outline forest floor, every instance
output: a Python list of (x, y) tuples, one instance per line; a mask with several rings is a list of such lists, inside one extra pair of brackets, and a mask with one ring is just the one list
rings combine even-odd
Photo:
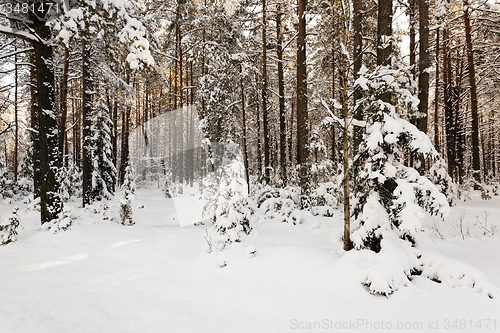
[[(71, 230), (56, 233), (40, 230), (39, 213), (27, 210), (28, 205), (17, 203), (22, 225), (17, 242), (0, 247), (0, 333), (153, 332), (256, 332), (331, 331), (348, 332), (500, 332), (500, 301), (487, 298), (467, 287), (452, 288), (419, 276), (414, 277), (410, 286), (402, 288), (388, 298), (369, 294), (361, 283), (368, 251), (344, 251), (336, 237), (342, 229), (342, 218), (340, 210), (332, 218), (320, 218), (305, 214), (301, 225), (289, 225), (261, 218), (251, 237), (221, 254), (206, 254), (206, 226), (187, 225), (181, 228), (174, 206), (188, 219), (200, 213), (201, 205), (196, 196), (185, 195), (177, 201), (167, 201), (160, 190), (153, 187), (138, 190), (133, 206), (136, 225), (128, 227), (102, 219), (103, 215), (79, 208), (79, 202), (70, 203), (75, 220)], [(470, 201), (459, 202), (445, 220), (427, 217), (425, 221), (428, 237), (426, 246), (454, 260), (459, 260), (475, 267), (494, 285), (500, 288), (500, 196), (485, 202), (474, 192)], [(8, 218), (14, 204), (0, 203), (0, 213), (3, 219)], [(117, 211), (119, 202), (116, 198), (110, 202), (111, 210)], [(248, 257), (248, 246), (255, 246), (257, 255)], [(221, 268), (217, 263), (224, 259), (228, 266)]]

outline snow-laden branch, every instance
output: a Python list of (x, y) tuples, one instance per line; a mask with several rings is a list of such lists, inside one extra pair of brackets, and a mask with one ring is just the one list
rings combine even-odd
[(70, 38), (79, 37), (81, 31), (85, 31), (100, 39), (105, 38), (106, 34), (105, 30), (109, 25), (109, 20), (113, 21), (113, 24), (119, 27), (117, 35), (120, 42), (127, 47), (129, 53), (126, 58), (131, 69), (136, 69), (142, 64), (149, 66), (154, 65), (154, 60), (151, 54), (149, 42), (146, 38), (146, 29), (142, 23), (137, 19), (129, 15), (132, 10), (132, 5), (130, 1), (116, 0), (100, 0), (98, 1), (86, 1), (85, 5), (77, 8), (73, 8), (57, 18), (52, 19), (48, 24), (55, 32), (55, 39), (61, 41), (68, 47)]
[(33, 50), (34, 49), (30, 47), (30, 48), (21, 49), (21, 50), (14, 51), (4, 54), (0, 55), (0, 59), (2, 59), (16, 55), (16, 54), (28, 52)]
[(28, 42), (39, 42), (40, 40), (34, 35), (25, 31), (16, 29), (2, 25), (0, 25), (0, 33), (1, 33), (15, 37), (20, 38)]

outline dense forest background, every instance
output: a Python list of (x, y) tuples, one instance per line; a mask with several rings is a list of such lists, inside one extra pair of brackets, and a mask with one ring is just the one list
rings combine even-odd
[[(349, 188), (356, 193), (361, 158), (373, 124), (381, 116), (373, 105), (387, 103), (398, 118), (405, 119), (429, 137), (454, 184), (455, 196), (465, 195), (469, 188), (482, 189), (486, 199), (489, 195), (486, 185), (499, 183), (498, 99), (500, 14), (497, 4), (487, 1), (403, 1), (381, 0), (374, 2), (360, 0), (236, 1), (112, 1), (26, 2), (3, 0), (0, 13), (0, 147), (1, 191), (5, 198), (32, 191), (40, 198), (42, 223), (53, 220), (62, 210), (62, 201), (82, 196), (84, 205), (110, 197), (124, 181), (129, 158), (129, 133), (155, 117), (189, 105), (196, 105), (204, 135), (212, 142), (233, 141), (241, 146), (250, 189), (260, 182), (279, 187), (298, 186), (305, 196), (321, 182), (344, 183), (344, 196), (338, 199), (349, 204)], [(137, 179), (152, 180), (168, 177), (171, 184), (191, 184), (210, 172), (205, 149), (194, 149), (171, 158), (152, 161), (157, 166)], [(421, 175), (433, 173), (436, 156), (410, 144), (392, 157), (404, 165), (414, 167)], [(159, 145), (170, 145), (174, 151), (180, 151), (196, 138), (192, 119), (182, 119), (182, 113), (169, 128), (171, 136)], [(385, 147), (384, 152), (395, 153), (391, 147)], [(389, 75), (398, 87), (387, 80)]]

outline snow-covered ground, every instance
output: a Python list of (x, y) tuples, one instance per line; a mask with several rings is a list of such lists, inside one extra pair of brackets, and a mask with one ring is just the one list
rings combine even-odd
[[(500, 300), (491, 300), (467, 287), (452, 288), (417, 275), (409, 287), (401, 289), (388, 298), (369, 294), (361, 283), (367, 261), (373, 254), (367, 251), (352, 251), (345, 253), (335, 239), (342, 227), (342, 217), (338, 211), (333, 218), (320, 218), (305, 215), (301, 225), (292, 225), (261, 219), (254, 233), (243, 243), (219, 254), (206, 254), (206, 226), (180, 226), (172, 201), (164, 198), (159, 189), (138, 189), (137, 200), (133, 202), (135, 226), (125, 227), (115, 222), (102, 220), (102, 215), (78, 208), (79, 203), (71, 203), (76, 222), (69, 231), (56, 233), (40, 230), (38, 213), (26, 210), (27, 205), (18, 203), (21, 222), (24, 226), (17, 242), (0, 247), (0, 333), (55, 332), (257, 332), (332, 331), (347, 332), (500, 332)], [(500, 287), (500, 197), (485, 202), (473, 195), (471, 200), (453, 207), (452, 213), (444, 222), (437, 218), (429, 218), (424, 222), (432, 237), (427, 240), (427, 247), (448, 257), (475, 266), (492, 284)], [(187, 195), (176, 204), (186, 208), (184, 218), (192, 218), (201, 207), (196, 197)], [(0, 209), (2, 219), (6, 219), (14, 206), (2, 202)], [(110, 202), (111, 210), (118, 211), (117, 199)], [(249, 246), (255, 246), (256, 256), (248, 255)], [(216, 263), (227, 262), (223, 269)]]

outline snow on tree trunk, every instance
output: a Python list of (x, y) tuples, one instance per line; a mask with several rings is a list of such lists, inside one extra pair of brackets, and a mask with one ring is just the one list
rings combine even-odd
[(133, 171), (130, 165), (125, 168), (125, 174), (123, 183), (121, 187), (120, 208), (120, 224), (127, 226), (131, 226), (135, 224), (134, 220), (133, 220), (131, 203), (135, 198), (135, 191), (136, 187), (133, 176)]

